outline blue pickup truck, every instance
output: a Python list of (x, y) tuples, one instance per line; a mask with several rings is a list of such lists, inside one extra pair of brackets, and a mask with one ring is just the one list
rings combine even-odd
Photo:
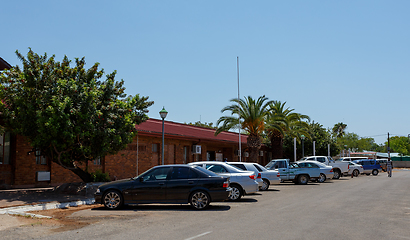
[(353, 162), (363, 166), (363, 174), (369, 175), (371, 174), (375, 176), (378, 175), (379, 172), (383, 170), (382, 169), (379, 163), (375, 162), (377, 161), (373, 159), (363, 159), (359, 160), (354, 160)]
[(293, 162), (291, 163), (289, 159), (276, 159), (271, 161), (264, 167), (270, 170), (277, 170), (281, 181), (292, 181), (297, 184), (307, 184), (309, 180), (317, 180), (320, 176), (320, 167), (314, 168), (304, 168), (299, 166), (298, 164)]

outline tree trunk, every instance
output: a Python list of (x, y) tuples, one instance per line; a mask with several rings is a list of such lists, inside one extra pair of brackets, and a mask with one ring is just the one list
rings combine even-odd
[(65, 169), (72, 171), (75, 174), (79, 177), (80, 177), (82, 181), (86, 183), (94, 181), (90, 173), (78, 167), (70, 167), (64, 166), (57, 161), (52, 161), (59, 165)]
[(260, 137), (256, 135), (249, 135), (247, 139), (247, 145), (249, 149), (249, 162), (258, 162), (259, 149), (261, 148), (262, 143)]
[(85, 171), (80, 168), (77, 167), (73, 169), (70, 169), (71, 171), (82, 179), (82, 181), (86, 183), (94, 181), (93, 180), (91, 174)]
[(283, 138), (284, 137), (275, 135), (271, 137), (272, 156), (273, 159), (279, 159), (283, 158)]
[(249, 162), (253, 162), (258, 163), (259, 151), (260, 148), (252, 147), (250, 147), (249, 150)]

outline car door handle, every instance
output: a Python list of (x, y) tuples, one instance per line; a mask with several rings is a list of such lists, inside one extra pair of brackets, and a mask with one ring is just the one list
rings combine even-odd
[(188, 184), (194, 184), (194, 181), (188, 181)]
[(161, 185), (165, 185), (164, 184), (163, 182), (161, 182), (157, 184)]

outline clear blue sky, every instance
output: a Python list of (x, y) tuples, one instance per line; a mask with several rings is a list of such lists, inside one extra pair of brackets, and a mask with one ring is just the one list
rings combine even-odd
[(387, 140), (387, 131), (392, 135), (407, 136), (410, 132), (409, 92), (410, 86), (410, 1), (405, 0), (383, 1), (313, 1), (176, 1), (17, 1), (3, 1), (0, 6), (1, 33), (0, 42), (0, 56), (12, 65), (21, 65), (14, 52), (18, 50), (25, 55), (30, 47), (39, 54), (54, 54), (60, 62), (65, 54), (71, 59), (85, 56), (89, 68), (94, 62), (100, 62), (107, 73), (117, 70), (117, 80), (124, 79), (128, 94), (134, 95), (138, 93), (155, 101), (148, 114), (152, 118), (160, 118), (158, 113), (164, 105), (169, 114), (167, 120), (183, 123), (200, 121), (216, 123), (217, 119), (222, 116), (221, 109), (230, 104), (230, 99), (237, 97), (237, 55), (240, 63), (240, 97), (251, 96), (255, 99), (264, 94), (271, 100), (280, 100), (297, 112), (308, 115), (327, 129), (339, 122), (348, 124), (347, 131), (356, 133), (362, 137), (373, 137), (378, 144)]

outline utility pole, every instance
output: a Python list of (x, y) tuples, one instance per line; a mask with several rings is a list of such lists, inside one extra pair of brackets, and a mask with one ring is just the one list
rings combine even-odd
[(239, 150), (238, 154), (239, 158), (239, 162), (242, 162), (241, 145), (241, 130), (240, 117), (239, 113), (240, 95), (239, 89), (240, 91), (239, 84), (239, 56), (237, 56), (237, 75), (238, 91), (238, 115), (239, 133)]
[(390, 154), (390, 146), (389, 135), (389, 131), (388, 133), (388, 148), (387, 146), (388, 154), (388, 161), (391, 161)]

